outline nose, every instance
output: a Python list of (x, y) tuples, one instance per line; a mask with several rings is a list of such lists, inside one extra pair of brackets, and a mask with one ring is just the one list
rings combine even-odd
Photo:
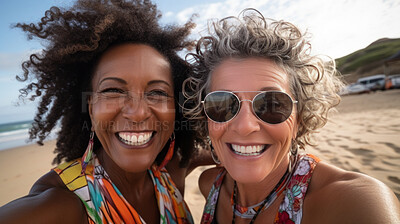
[(233, 130), (241, 136), (247, 136), (252, 133), (255, 132), (260, 131), (260, 121), (253, 113), (251, 101), (247, 100), (243, 100), (241, 103), (241, 106), (239, 111), (235, 118), (231, 121), (231, 125), (230, 125)]
[(150, 117), (151, 113), (151, 111), (147, 103), (143, 98), (144, 97), (140, 97), (134, 96), (136, 97), (131, 97), (127, 100), (125, 101), (123, 106), (122, 109), (122, 116), (127, 119), (133, 122), (138, 123), (139, 123), (146, 120)]

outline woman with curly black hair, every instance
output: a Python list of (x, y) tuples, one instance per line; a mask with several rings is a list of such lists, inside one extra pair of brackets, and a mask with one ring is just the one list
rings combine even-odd
[(145, 223), (193, 223), (192, 217), (182, 197), (184, 189), (185, 176), (197, 166), (208, 161), (199, 157), (192, 158), (196, 140), (195, 133), (190, 130), (178, 107), (178, 98), (182, 88), (182, 82), (190, 71), (190, 66), (176, 54), (179, 50), (191, 48), (192, 43), (186, 39), (194, 25), (190, 20), (183, 26), (171, 26), (161, 27), (159, 23), (160, 13), (149, 0), (122, 1), (78, 0), (70, 9), (51, 7), (38, 24), (19, 24), (15, 25), (28, 33), (29, 38), (38, 38), (47, 44), (42, 52), (33, 54), (22, 64), (24, 75), (17, 77), (20, 81), (35, 80), (21, 90), (22, 96), (33, 100), (40, 97), (40, 101), (29, 137), (41, 144), (55, 127), (60, 127), (55, 151), (57, 155), (54, 161), (58, 166), (42, 177), (34, 184), (28, 196), (16, 200), (0, 208), (0, 223), (16, 222), (21, 223)]

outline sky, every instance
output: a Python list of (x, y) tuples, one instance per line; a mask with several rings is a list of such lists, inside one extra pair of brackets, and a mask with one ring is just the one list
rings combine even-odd
[[(277, 20), (284, 20), (295, 24), (303, 31), (308, 31), (311, 35), (312, 53), (328, 55), (333, 58), (339, 58), (367, 46), (374, 41), (381, 38), (400, 38), (400, 1), (396, 0), (189, 0), (152, 0), (157, 5), (163, 16), (161, 20), (162, 24), (184, 24), (193, 14), (197, 14), (194, 20), (197, 24), (191, 38), (196, 39), (207, 32), (207, 22), (211, 19), (219, 19), (229, 16), (236, 16), (245, 8), (254, 8), (262, 12), (265, 17)], [(32, 120), (35, 113), (35, 103), (23, 102), (18, 99), (19, 89), (26, 85), (17, 81), (14, 76), (22, 73), (21, 62), (27, 59), (30, 53), (41, 50), (40, 42), (34, 40), (29, 41), (24, 33), (18, 29), (13, 29), (9, 26), (18, 22), (38, 22), (46, 10), (53, 6), (67, 6), (72, 5), (73, 1), (67, 0), (8, 0), (0, 2), (0, 124), (17, 121)]]

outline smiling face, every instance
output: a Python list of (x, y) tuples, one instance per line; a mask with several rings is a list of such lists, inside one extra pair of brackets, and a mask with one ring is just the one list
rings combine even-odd
[[(236, 181), (243, 183), (256, 183), (265, 179), (269, 174), (280, 169), (286, 169), (289, 162), (288, 154), (292, 139), (295, 137), (297, 131), (295, 109), (287, 120), (278, 124), (269, 124), (262, 121), (255, 116), (252, 109), (251, 102), (243, 101), (239, 112), (231, 121), (223, 123), (217, 123), (208, 119), (209, 134), (216, 152), (222, 164)], [(270, 60), (266, 59), (252, 58), (242, 60), (234, 59), (224, 60), (221, 64), (216, 67), (212, 73), (210, 89), (212, 91), (222, 90), (227, 91), (281, 91), (286, 93), (293, 97), (290, 91), (288, 77), (286, 73)], [(252, 100), (257, 93), (255, 92), (238, 92), (236, 94), (240, 100)]]
[(175, 112), (173, 84), (170, 65), (168, 61), (156, 50), (150, 46), (139, 44), (123, 44), (111, 48), (102, 55), (94, 72), (92, 83), (93, 95), (89, 103), (89, 111), (93, 127), (97, 136), (101, 143), (104, 150), (114, 163), (127, 172), (141, 172), (149, 168), (154, 162), (157, 156), (167, 142), (174, 129)]

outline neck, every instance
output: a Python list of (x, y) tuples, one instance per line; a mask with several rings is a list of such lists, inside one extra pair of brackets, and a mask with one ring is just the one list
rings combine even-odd
[(125, 197), (128, 198), (133, 196), (135, 198), (140, 198), (140, 197), (146, 189), (152, 189), (153, 187), (152, 181), (149, 175), (147, 170), (143, 171), (144, 172), (136, 173), (128, 172), (119, 167), (108, 155), (103, 149), (100, 149), (97, 155), (100, 163), (109, 176), (112, 181)]
[(278, 167), (277, 167), (260, 182), (258, 183), (243, 183), (237, 182), (237, 201), (236, 203), (242, 206), (246, 206), (246, 207), (254, 205), (264, 200), (274, 189), (281, 179), (285, 174), (288, 168), (289, 164), (289, 158), (282, 160), (281, 162)]

